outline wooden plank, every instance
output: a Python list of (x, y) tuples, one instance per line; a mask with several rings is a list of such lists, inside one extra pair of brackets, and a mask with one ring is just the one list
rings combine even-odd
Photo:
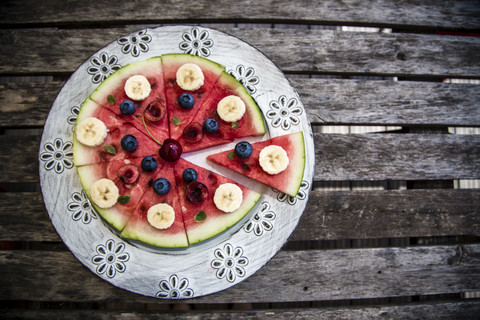
[[(194, 319), (198, 320), (205, 319), (217, 320), (242, 319), (260, 319), (267, 318), (279, 320), (288, 320), (298, 318), (309, 320), (354, 319), (410, 319), (437, 320), (466, 319), (478, 314), (480, 310), (480, 304), (479, 300), (469, 301), (425, 303), (417, 304), (366, 306), (362, 307), (356, 306), (344, 307), (310, 308), (301, 309), (295, 308), (289, 310), (285, 309), (254, 310), (250, 309), (240, 311), (236, 310), (228, 311), (191, 311), (175, 312), (161, 311), (161, 319)], [(156, 319), (159, 315), (159, 311), (116, 311), (72, 309), (55, 310), (43, 309), (38, 310), (12, 309), (5, 309), (2, 315), (5, 319), (47, 319), (66, 320), (103, 319), (108, 320), (113, 319), (124, 320), (137, 319)]]
[[(461, 235), (480, 235), (480, 190), (463, 190), (435, 190), (345, 191), (327, 191), (315, 190), (311, 191), (309, 201), (301, 220), (289, 240), (296, 241), (389, 238)], [(0, 193), (0, 241), (60, 241), (44, 207), (41, 195), (37, 193)], [(18, 203), (22, 203), (22, 210), (18, 210)]]
[[(409, 82), (318, 79), (301, 79), (291, 78), (293, 85), (299, 93), (308, 113), (308, 117), (312, 124), (356, 124), (363, 125), (367, 124), (392, 125), (443, 125), (447, 126), (464, 125), (476, 126), (480, 125), (480, 110), (477, 105), (480, 100), (479, 85), (452, 84), (425, 82)], [(23, 82), (0, 84), (0, 112), (4, 115), (0, 120), (0, 126), (43, 126), (54, 99), (64, 82), (41, 83)]]
[(460, 84), (455, 85), (443, 83), (408, 81), (397, 82), (387, 81), (343, 80), (321, 79), (290, 79), (305, 105), (310, 121), (314, 124), (368, 124), (391, 125), (480, 125), (480, 110), (477, 105), (480, 100), (480, 86)]
[[(480, 38), (472, 37), (442, 36), (414, 34), (379, 34), (344, 32), (322, 30), (267, 29), (263, 28), (243, 29), (225, 27), (220, 29), (248, 42), (263, 52), (282, 69), (287, 72), (343, 74), (360, 73), (399, 76), (480, 77)], [(128, 28), (88, 29), (22, 29), (18, 30), (6, 29), (0, 31), (0, 61), (7, 62), (0, 65), (0, 74), (55, 74), (72, 72), (92, 55), (107, 44), (137, 29), (133, 26)]]
[(432, 236), (463, 235), (480, 235), (480, 190), (441, 190), (411, 190), (369, 191), (327, 191), (313, 190), (310, 194), (309, 202), (301, 219), (290, 240), (327, 240), (350, 239), (389, 238)]
[[(43, 1), (40, 7), (35, 0), (25, 1), (4, 0), (0, 8), (0, 25), (31, 24), (73, 24), (102, 23), (109, 24), (128, 23), (133, 20), (137, 21), (161, 23), (176, 21), (229, 21), (258, 23), (263, 22), (275, 23), (293, 21), (302, 23), (332, 23), (339, 24), (344, 21), (346, 24), (402, 26), (406, 25), (447, 28), (480, 29), (478, 1), (456, 1), (452, 4), (432, 0), (414, 1), (342, 1), (330, 0), (318, 2), (303, 0), (293, 2), (263, 1), (235, 2), (218, 0), (213, 11), (208, 0), (197, 0), (195, 6), (183, 1), (163, 1), (159, 3), (144, 0), (136, 1), (134, 5), (128, 2), (118, 2), (113, 6), (110, 1), (78, 2), (74, 5), (58, 0)], [(185, 10), (186, 5), (190, 10)]]
[[(315, 181), (364, 180), (380, 180), (471, 179), (480, 178), (480, 135), (414, 134), (326, 134), (314, 133), (315, 151)], [(20, 137), (0, 136), (0, 164), (0, 175), (4, 182), (38, 182), (38, 163), (39, 137), (30, 135)]]
[(42, 197), (40, 193), (0, 193), (0, 241), (61, 241), (53, 226), (43, 203)]
[[(478, 290), (480, 282), (480, 245), (391, 248), (332, 250), (281, 251), (259, 271), (244, 281), (222, 292), (189, 300), (193, 303), (268, 302), (310, 301), (408, 296), (415, 295), (442, 294), (465, 292)], [(92, 302), (169, 303), (170, 301), (158, 300), (134, 294), (113, 286), (93, 274), (78, 262), (70, 253), (43, 251), (0, 251), (0, 267), (2, 274), (0, 281), (0, 298), (6, 300), (65, 301)]]
[(0, 112), (2, 115), (0, 122), (0, 127), (22, 127), (43, 126), (56, 96), (62, 87), (63, 82), (42, 83), (22, 82), (11, 82), (9, 83), (0, 83)]
[(315, 171), (314, 180), (403, 180), (452, 179), (456, 176), (475, 178), (480, 177), (480, 135), (417, 134), (326, 134), (314, 133), (315, 147)]

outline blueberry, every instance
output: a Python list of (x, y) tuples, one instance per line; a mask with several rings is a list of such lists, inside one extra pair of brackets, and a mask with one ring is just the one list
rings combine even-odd
[(210, 134), (215, 133), (218, 129), (218, 124), (216, 120), (212, 118), (206, 119), (203, 125), (203, 128), (205, 132)]
[(182, 107), (184, 109), (190, 109), (193, 107), (194, 103), (194, 98), (191, 94), (187, 93), (183, 93), (185, 94), (180, 95), (178, 99), (178, 102), (181, 108)]
[(122, 102), (119, 107), (122, 114), (127, 115), (132, 115), (135, 111), (135, 105), (133, 102), (129, 100), (126, 100)]
[(170, 190), (170, 183), (167, 179), (163, 178), (159, 178), (154, 181), (152, 185), (155, 192), (156, 193), (160, 195), (164, 195), (168, 193)]
[(156, 159), (151, 156), (147, 156), (143, 158), (141, 162), (141, 166), (144, 171), (150, 172), (154, 171), (157, 167), (157, 163)]
[(189, 168), (185, 169), (182, 175), (183, 180), (187, 183), (189, 183), (197, 180), (198, 176), (197, 171), (192, 168)]
[(128, 135), (130, 134), (126, 135), (121, 139), (121, 145), (124, 150), (128, 152), (132, 152), (136, 150), (137, 146), (137, 139), (132, 135)]
[(235, 154), (240, 158), (245, 159), (249, 157), (252, 153), (253, 152), (253, 148), (251, 144), (250, 143), (246, 141), (242, 141), (242, 142), (237, 143), (235, 147)]

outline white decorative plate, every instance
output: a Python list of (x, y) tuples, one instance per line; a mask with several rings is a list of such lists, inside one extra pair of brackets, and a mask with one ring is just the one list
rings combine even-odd
[[(281, 248), (296, 226), (305, 208), (313, 176), (314, 160), (313, 137), (305, 109), (296, 92), (282, 73), (268, 58), (247, 43), (219, 31), (200, 27), (182, 26), (170, 26), (142, 30), (120, 38), (96, 53), (76, 70), (57, 96), (46, 122), (39, 151), (40, 179), (45, 204), (53, 224), (64, 242), (79, 261), (100, 277), (121, 288), (143, 295), (161, 298), (189, 298), (205, 295), (229, 288), (255, 273)], [(239, 80), (256, 100), (263, 113), (268, 130), (265, 136), (248, 139), (252, 141), (262, 140), (292, 132), (303, 131), (305, 139), (306, 163), (302, 185), (297, 197), (293, 198), (223, 168), (213, 166), (204, 159), (213, 149), (185, 155), (186, 159), (220, 173), (262, 193), (260, 201), (243, 220), (224, 233), (210, 240), (183, 250), (166, 250), (150, 248), (130, 242), (114, 233), (92, 208), (83, 192), (77, 172), (73, 165), (72, 135), (74, 124), (82, 102), (112, 72), (129, 63), (166, 53), (190, 53), (205, 57), (226, 66), (226, 70)], [(232, 148), (234, 143), (213, 148), (215, 152)]]

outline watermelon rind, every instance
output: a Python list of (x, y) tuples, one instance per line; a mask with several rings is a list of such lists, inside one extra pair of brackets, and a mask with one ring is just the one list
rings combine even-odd
[(125, 238), (132, 240), (136, 240), (153, 246), (165, 248), (183, 248), (188, 247), (188, 243), (186, 233), (180, 233), (175, 235), (169, 234), (161, 235), (157, 233), (151, 232), (151, 228), (147, 227), (144, 225), (138, 224), (138, 226), (133, 225), (128, 228), (129, 229), (125, 228), (120, 235)]
[(235, 87), (235, 92), (245, 103), (247, 110), (246, 112), (251, 113), (253, 123), (248, 123), (255, 129), (249, 134), (254, 135), (261, 135), (266, 133), (265, 123), (264, 122), (262, 113), (256, 102), (252, 96), (248, 92), (244, 86), (234, 77), (226, 72), (222, 80), (232, 85), (232, 87)]
[(250, 189), (250, 192), (246, 195), (240, 208), (233, 212), (215, 216), (216, 217), (208, 217), (208, 211), (207, 214), (207, 219), (200, 225), (193, 229), (187, 231), (188, 240), (191, 245), (204, 241), (218, 235), (233, 226), (249, 213), (261, 197), (262, 195)]
[(116, 88), (119, 84), (120, 81), (123, 81), (122, 86), (123, 86), (127, 79), (131, 76), (138, 74), (144, 74), (147, 70), (152, 72), (156, 71), (154, 67), (156, 63), (161, 69), (161, 56), (157, 56), (145, 60), (131, 63), (124, 66), (113, 73), (104, 80), (90, 95), (90, 99), (96, 102), (101, 104), (106, 102), (107, 98), (111, 91), (111, 88)]
[(117, 204), (111, 208), (104, 209), (97, 206), (94, 201), (92, 201), (90, 194), (90, 189), (93, 184), (102, 177), (97, 177), (94, 173), (95, 171), (93, 165), (87, 165), (85, 166), (77, 167), (77, 169), (83, 189), (85, 192), (91, 204), (94, 208), (96, 212), (102, 216), (106, 221), (118, 231), (122, 231), (129, 218), (123, 211), (118, 209)]
[(305, 147), (304, 136), (302, 131), (301, 131), (291, 135), (292, 144), (299, 147), (296, 148), (292, 158), (297, 161), (291, 161), (291, 166), (295, 169), (289, 179), (292, 182), (286, 187), (285, 193), (293, 197), (297, 195), (300, 189), (304, 174), (306, 158), (305, 151)]

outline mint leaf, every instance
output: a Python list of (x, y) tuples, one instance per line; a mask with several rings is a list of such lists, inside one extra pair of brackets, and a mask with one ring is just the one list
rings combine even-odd
[(235, 153), (236, 152), (232, 151), (231, 152), (227, 154), (228, 159), (231, 160), (235, 157)]
[(107, 97), (107, 101), (110, 105), (114, 106), (112, 105), (115, 105), (116, 101), (115, 97), (111, 95), (108, 95)]
[(202, 210), (198, 212), (194, 217), (194, 221), (197, 222), (201, 222), (205, 220), (206, 220), (207, 216), (204, 210)]
[(118, 197), (117, 202), (118, 200), (119, 204), (123, 205), (127, 204), (130, 200), (131, 197), (128, 195), (125, 195)]
[(238, 128), (239, 124), (238, 122), (232, 122), (232, 128), (234, 129)]
[(176, 125), (180, 125), (181, 123), (180, 119), (179, 118), (175, 116), (175, 117), (172, 118), (172, 123)]
[(115, 155), (116, 153), (116, 148), (114, 146), (110, 145), (104, 145), (105, 150), (109, 153)]

